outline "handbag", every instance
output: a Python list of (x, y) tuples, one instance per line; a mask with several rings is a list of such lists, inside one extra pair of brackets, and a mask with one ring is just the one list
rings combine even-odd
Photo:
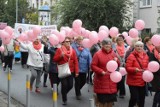
[(67, 61), (67, 63), (59, 65), (58, 66), (58, 77), (60, 78), (64, 78), (71, 75), (71, 72), (69, 67), (69, 63)]
[[(65, 64), (58, 65), (58, 77), (60, 78), (64, 78), (71, 75), (71, 72), (69, 66), (70, 56), (68, 62), (64, 63)], [(63, 53), (62, 49), (61, 50)]]

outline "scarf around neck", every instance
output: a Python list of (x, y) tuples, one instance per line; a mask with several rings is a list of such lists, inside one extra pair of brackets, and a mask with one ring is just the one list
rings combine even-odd
[(154, 55), (156, 59), (160, 60), (160, 53), (156, 50), (158, 49), (154, 49)]
[(116, 48), (117, 51), (120, 57), (123, 57), (125, 53), (125, 48), (124, 43), (123, 45), (119, 46), (121, 45), (117, 45)]
[(39, 42), (37, 45), (33, 43), (32, 43), (35, 50), (40, 50), (42, 46), (43, 45)]
[(72, 55), (72, 47), (70, 46), (68, 50), (65, 46), (61, 46), (61, 48), (65, 55), (70, 56)]

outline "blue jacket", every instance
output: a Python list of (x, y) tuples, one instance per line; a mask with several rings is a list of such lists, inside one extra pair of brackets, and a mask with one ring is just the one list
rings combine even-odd
[(79, 64), (79, 72), (82, 73), (87, 73), (89, 71), (91, 62), (92, 61), (92, 57), (89, 49), (85, 48), (81, 51), (79, 50), (78, 49), (79, 44), (78, 46), (78, 44), (74, 42), (73, 44), (72, 42), (72, 46), (73, 48), (76, 52)]

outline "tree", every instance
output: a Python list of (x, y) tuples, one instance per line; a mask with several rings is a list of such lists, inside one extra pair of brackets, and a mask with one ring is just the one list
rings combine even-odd
[[(16, 22), (16, 0), (0, 0), (0, 22), (5, 22), (9, 25), (13, 27), (14, 27), (14, 25)], [(33, 9), (29, 8), (29, 5), (27, 1), (25, 0), (18, 0), (18, 23), (21, 23), (23, 18), (26, 19), (26, 23), (31, 22), (38, 23), (38, 12), (37, 14), (35, 9), (33, 12)], [(28, 16), (25, 15), (30, 14), (31, 14), (31, 16), (29, 19)]]
[(59, 26), (64, 26), (66, 25), (71, 26), (72, 22), (76, 19), (81, 19), (84, 27), (90, 30), (98, 30), (98, 28), (102, 25), (107, 25), (110, 29), (110, 27), (115, 26), (122, 30), (126, 29), (129, 26), (127, 25), (131, 25), (129, 10), (131, 4), (130, 0), (59, 0), (54, 11), (58, 13), (57, 14), (60, 18), (60, 22)]

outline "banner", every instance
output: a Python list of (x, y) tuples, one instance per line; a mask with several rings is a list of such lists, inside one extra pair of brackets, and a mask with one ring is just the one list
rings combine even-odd
[[(15, 26), (14, 31), (15, 37), (17, 37), (23, 32), (25, 32), (33, 29), (34, 26), (38, 26), (36, 25), (29, 24), (15, 23)], [(51, 25), (47, 26), (40, 26), (42, 31), (40, 35), (38, 36), (49, 36), (51, 34), (52, 30), (57, 30), (57, 25)]]

